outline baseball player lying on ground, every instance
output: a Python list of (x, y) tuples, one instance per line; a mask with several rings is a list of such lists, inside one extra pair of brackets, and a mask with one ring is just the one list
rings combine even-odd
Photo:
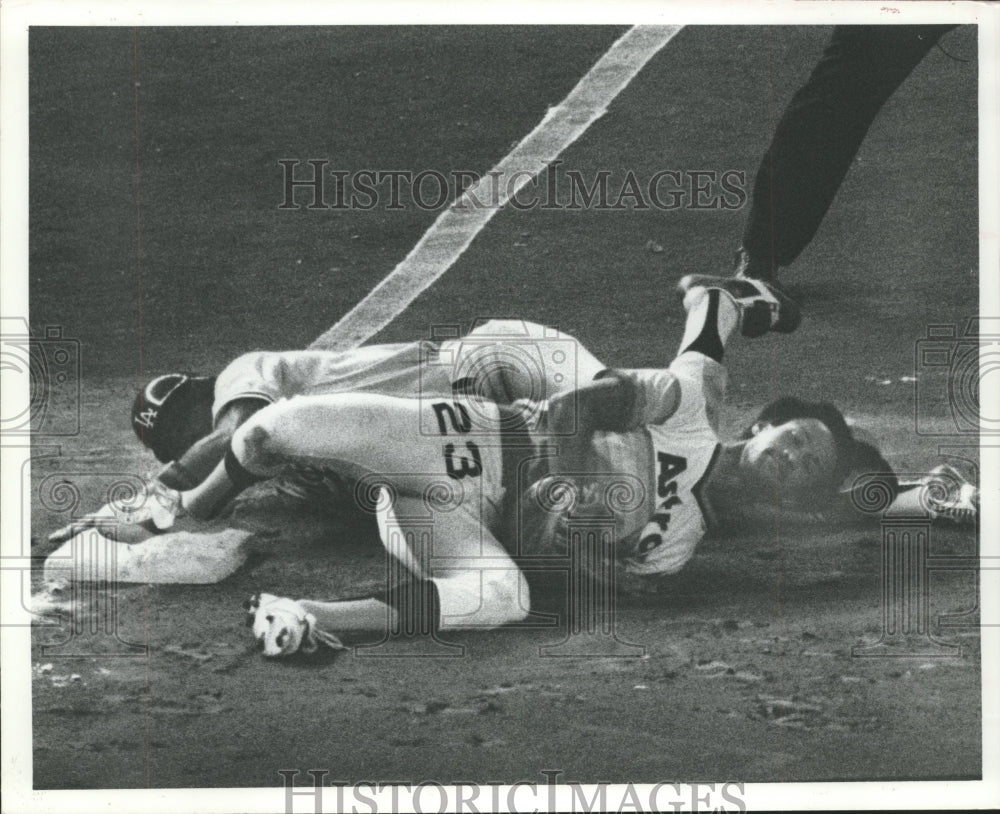
[[(138, 438), (165, 466), (157, 475), (156, 483), (180, 491), (199, 485), (223, 458), (236, 429), (258, 410), (281, 400), (303, 395), (363, 392), (429, 399), (467, 392), (501, 405), (526, 400), (543, 403), (610, 373), (576, 338), (543, 326), (519, 320), (490, 320), (460, 339), (369, 346), (343, 352), (321, 351), (252, 352), (237, 358), (216, 377), (174, 373), (156, 378), (137, 394), (132, 411), (132, 426)], [(338, 490), (342, 499), (353, 502), (349, 484), (333, 471), (291, 463), (277, 480), (279, 489), (295, 498), (331, 501)], [(746, 441), (768, 427), (811, 416), (837, 427), (844, 422), (833, 407), (786, 397), (767, 406), (740, 437)], [(856, 519), (849, 498), (829, 502), (826, 497), (808, 509), (783, 505), (782, 523)], [(122, 514), (106, 507), (53, 533), (49, 539), (57, 543), (92, 525), (106, 525)], [(874, 448), (859, 442), (854, 448), (855, 469), (863, 465), (870, 471), (891, 472)], [(742, 520), (774, 524), (772, 502), (745, 501)], [(975, 520), (968, 510), (941, 501), (929, 511), (954, 520)], [(650, 372), (622, 370), (615, 374), (638, 382)], [(950, 469), (945, 474), (949, 483), (959, 482), (962, 476)], [(913, 479), (896, 487), (905, 491), (924, 481)], [(796, 312), (784, 316), (786, 326), (797, 321)]]
[[(451, 387), (453, 379), (443, 379), (437, 395), (416, 399), (365, 392), (309, 393), (271, 402), (239, 425), (209, 476), (185, 492), (163, 489), (146, 517), (166, 527), (181, 508), (196, 517), (211, 517), (252, 482), (280, 474), (289, 464), (331, 469), (354, 479), (377, 513), (382, 541), (410, 576), (381, 596), (334, 602), (294, 602), (267, 597), (257, 611), (255, 630), (268, 655), (283, 655), (338, 632), (380, 629), (399, 622), (398, 608), (422, 605), (439, 628), (490, 627), (523, 619), (531, 608), (528, 586), (512, 555), (566, 554), (571, 522), (587, 513), (613, 519), (618, 584), (675, 572), (682, 567), (707, 529), (760, 517), (762, 504), (773, 522), (776, 505), (811, 513), (835, 501), (845, 475), (858, 468), (887, 473), (888, 468), (872, 447), (857, 442), (835, 408), (785, 399), (765, 411), (748, 439), (720, 445), (714, 424), (725, 382), (723, 344), (739, 326), (749, 337), (785, 327), (783, 309), (794, 306), (759, 282), (686, 277), (684, 303), (689, 314), (680, 353), (668, 370), (609, 371), (588, 355), (577, 363), (588, 383), (549, 395), (543, 408), (528, 399), (510, 407), (482, 397), (481, 388)], [(511, 377), (488, 365), (498, 382), (488, 385), (510, 400)], [(415, 544), (432, 520), (433, 554)], [(158, 414), (146, 422), (156, 430)]]

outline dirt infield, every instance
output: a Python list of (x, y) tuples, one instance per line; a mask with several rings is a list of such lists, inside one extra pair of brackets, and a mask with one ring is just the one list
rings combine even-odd
[[(251, 651), (239, 604), (254, 590), (331, 599), (382, 583), (386, 565), (370, 525), (264, 501), (240, 508), (233, 522), (257, 531), (253, 561), (219, 586), (120, 587), (115, 591), (118, 639), (94, 632), (95, 616), (53, 614), (40, 619), (33, 633), (34, 784), (41, 789), (281, 786), (281, 769), (327, 768), (337, 780), (540, 781), (543, 769), (580, 781), (969, 779), (982, 773), (977, 573), (959, 568), (929, 574), (930, 634), (898, 639), (877, 659), (851, 656), (882, 633), (882, 538), (879, 526), (817, 534), (708, 539), (663, 593), (625, 602), (616, 615), (618, 640), (632, 656), (560, 657), (546, 648), (566, 638), (563, 617), (545, 627), (455, 635), (442, 644), (392, 642), (312, 662), (270, 663)], [(399, 209), (286, 209), (282, 159), (329, 161), (328, 169), (486, 172), (557, 103), (622, 32), (622, 27), (385, 28), (33, 29), (30, 40), (31, 156), (30, 321), (36, 333), (54, 325), (80, 350), (80, 389), (53, 392), (51, 420), (80, 423), (78, 434), (42, 440), (31, 468), (32, 550), (41, 557), (47, 533), (100, 502), (114, 480), (155, 468), (133, 437), (126, 418), (135, 390), (146, 377), (176, 368), (214, 372), (246, 349), (303, 347), (342, 316), (403, 258), (438, 214), (409, 202)], [(920, 471), (946, 460), (975, 475), (979, 440), (957, 424), (948, 399), (948, 368), (924, 365), (918, 352), (932, 325), (952, 325), (960, 336), (978, 309), (976, 32), (962, 28), (945, 41), (962, 63), (934, 50), (878, 118), (819, 234), (786, 278), (807, 314), (798, 334), (737, 343), (729, 355), (730, 386), (725, 425), (734, 436), (757, 408), (780, 393), (833, 400), (876, 438), (899, 471)], [(427, 337), (436, 326), (468, 328), (477, 317), (511, 316), (557, 325), (578, 337), (609, 365), (658, 366), (671, 359), (683, 324), (671, 288), (685, 272), (727, 272), (746, 208), (580, 210), (533, 207), (499, 212), (457, 264), (375, 339), (387, 341)], [(822, 50), (829, 28), (688, 28), (651, 61), (592, 128), (561, 157), (560, 175), (650, 178), (659, 170), (743, 172), (748, 191), (772, 122)], [(934, 527), (931, 555), (974, 561), (977, 537)], [(80, 500), (60, 503), (52, 489), (63, 480), (74, 483)]]

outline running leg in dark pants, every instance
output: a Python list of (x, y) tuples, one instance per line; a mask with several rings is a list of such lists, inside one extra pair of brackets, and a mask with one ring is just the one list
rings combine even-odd
[(957, 26), (949, 25), (902, 26), (858, 26), (837, 26), (821, 58), (805, 85), (796, 93), (783, 114), (755, 178), (750, 212), (743, 236), (738, 271), (747, 276), (773, 281), (777, 269), (793, 262), (813, 238), (869, 128), (882, 106), (945, 32)]

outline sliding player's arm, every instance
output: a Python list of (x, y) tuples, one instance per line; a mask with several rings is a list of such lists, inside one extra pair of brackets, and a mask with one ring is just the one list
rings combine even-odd
[(211, 434), (195, 443), (180, 459), (165, 466), (147, 486), (143, 500), (123, 501), (121, 505), (109, 504), (68, 524), (49, 535), (48, 542), (64, 542), (85, 529), (112, 524), (135, 525), (148, 532), (156, 533), (171, 528), (182, 507), (177, 493), (194, 488), (205, 481), (222, 461), (230, 445), (234, 433), (248, 418), (268, 403), (259, 399), (241, 399), (233, 402), (225, 408)]
[(548, 441), (558, 444), (557, 472), (582, 472), (594, 433), (602, 431), (623, 433), (632, 431), (646, 425), (663, 423), (675, 412), (680, 401), (680, 385), (670, 370), (606, 370), (593, 382), (550, 399), (542, 430)]
[[(225, 444), (217, 462), (208, 475), (195, 486), (180, 493), (180, 504), (184, 511), (197, 519), (204, 520), (214, 518), (227, 503), (248, 487), (270, 475), (252, 472), (245, 466), (248, 460), (265, 458), (267, 454), (268, 433), (252, 421), (243, 424), (235, 430)], [(266, 412), (266, 408), (257, 414)]]
[(225, 406), (216, 421), (214, 430), (207, 436), (194, 443), (180, 459), (167, 465), (158, 473), (157, 478), (168, 487), (181, 491), (192, 489), (206, 479), (224, 457), (236, 430), (256, 412), (266, 406), (270, 402), (254, 398), (243, 398), (234, 401)]

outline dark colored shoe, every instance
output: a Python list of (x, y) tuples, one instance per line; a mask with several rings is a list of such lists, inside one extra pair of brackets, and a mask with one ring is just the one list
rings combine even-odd
[(684, 276), (677, 285), (682, 298), (686, 298), (689, 292), (694, 288), (717, 289), (729, 295), (739, 308), (742, 335), (752, 338), (758, 337), (768, 332), (792, 333), (801, 323), (801, 313), (798, 305), (778, 288), (760, 280), (749, 278), (726, 277), (696, 274)]

